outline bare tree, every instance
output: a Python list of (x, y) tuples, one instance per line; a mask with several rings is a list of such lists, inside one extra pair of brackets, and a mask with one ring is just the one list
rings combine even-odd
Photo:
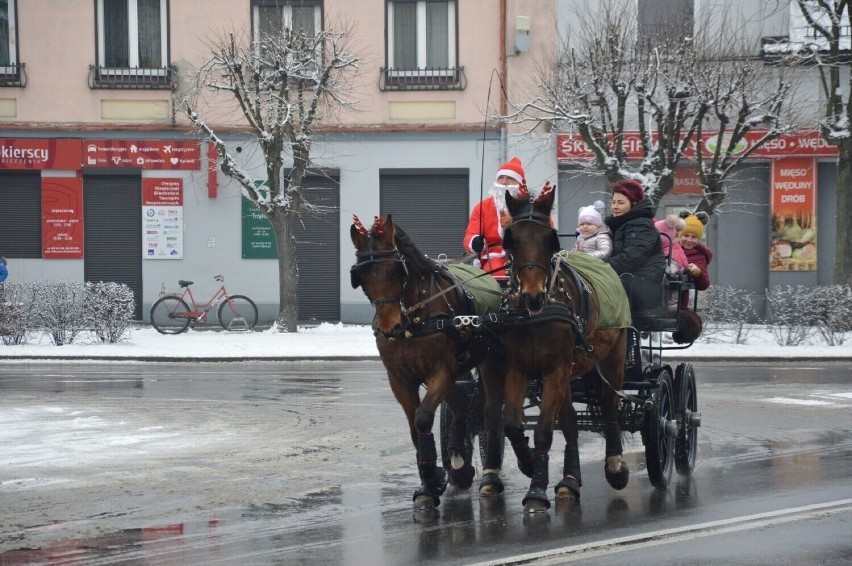
[(850, 86), (852, 67), (852, 46), (850, 42), (850, 27), (852, 20), (848, 0), (796, 0), (799, 9), (813, 31), (802, 41), (785, 46), (791, 61), (816, 64), (825, 101), (824, 117), (819, 124), (822, 137), (828, 143), (838, 148), (836, 209), (836, 252), (833, 277), (834, 285), (852, 285), (852, 135), (849, 130), (852, 117), (852, 90)]
[[(540, 65), (538, 91), (532, 99), (512, 104), (513, 109), (506, 118), (509, 122), (526, 125), (529, 133), (545, 123), (554, 131), (577, 131), (594, 155), (592, 162), (581, 165), (602, 172), (610, 182), (629, 177), (642, 181), (655, 205), (673, 188), (676, 166), (692, 158), (702, 184), (702, 197), (695, 209), (713, 214), (726, 197), (725, 182), (737, 166), (763, 144), (789, 129), (780, 113), (790, 89), (779, 70), (775, 80), (768, 80), (761, 63), (744, 56), (730, 56), (738, 33), (732, 26), (724, 37), (700, 31), (694, 34), (676, 28), (660, 29), (656, 35), (639, 37), (633, 3), (625, 0), (605, 0), (579, 17), (551, 64)], [(629, 132), (638, 132), (641, 157), (638, 161), (626, 145)], [(753, 129), (764, 133), (745, 150), (741, 150), (743, 139)], [(747, 52), (747, 45), (741, 44), (738, 53)], [(695, 25), (697, 31), (706, 27)]]
[[(279, 33), (262, 35), (257, 42), (233, 33), (209, 42), (210, 57), (200, 70), (198, 96), (222, 94), (236, 106), (244, 121), (247, 133), (258, 144), (266, 164), (265, 179), (255, 179), (247, 171), (247, 159), (229, 151), (216, 126), (202, 117), (198, 105), (188, 99), (184, 103), (187, 116), (201, 134), (216, 145), (221, 171), (240, 185), (243, 194), (268, 218), (274, 231), (278, 254), (279, 292), (279, 310), (277, 325), (280, 331), (296, 332), (298, 315), (298, 275), (294, 227), (302, 214), (317, 209), (307, 200), (303, 183), (307, 172), (312, 165), (311, 153), (320, 123), (333, 121), (339, 110), (354, 110), (351, 81), (357, 74), (360, 59), (347, 48), (352, 27), (341, 26), (342, 31), (324, 29), (312, 34), (286, 28)], [(292, 165), (289, 174), (284, 174), (284, 165)]]

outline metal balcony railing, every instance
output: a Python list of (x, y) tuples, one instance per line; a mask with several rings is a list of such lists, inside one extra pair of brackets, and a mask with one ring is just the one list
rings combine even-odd
[(176, 68), (172, 66), (158, 68), (112, 67), (89, 65), (88, 86), (93, 89), (140, 89), (163, 90), (176, 90)]
[(454, 68), (442, 68), (394, 69), (380, 68), (379, 88), (383, 91), (414, 90), (463, 90), (466, 86), (466, 79), (463, 66)]
[(26, 73), (26, 66), (24, 62), (19, 64), (10, 64), (8, 65), (0, 64), (0, 87), (25, 87), (28, 82), (28, 77)]

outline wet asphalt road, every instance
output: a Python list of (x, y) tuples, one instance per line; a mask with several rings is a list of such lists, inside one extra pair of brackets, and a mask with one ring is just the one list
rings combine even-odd
[[(852, 561), (852, 364), (695, 365), (702, 418), (697, 466), (692, 477), (674, 477), (667, 491), (651, 487), (644, 469), (644, 450), (638, 433), (624, 447), (632, 475), (626, 490), (613, 491), (602, 476), (603, 442), (596, 434), (580, 433), (584, 483), (580, 505), (554, 506), (548, 513), (525, 517), (520, 503), (528, 485), (509, 453), (504, 465), (505, 495), (481, 501), (476, 492), (447, 491), (436, 513), (414, 513), (410, 498), (418, 483), (404, 418), (387, 387), (380, 362), (301, 362), (297, 363), (95, 364), (5, 364), (0, 371), (0, 564), (137, 562), (148, 564), (204, 563), (281, 564), (544, 563), (727, 564), (843, 564)], [(555, 435), (550, 478), (556, 477), (561, 459), (561, 435)]]

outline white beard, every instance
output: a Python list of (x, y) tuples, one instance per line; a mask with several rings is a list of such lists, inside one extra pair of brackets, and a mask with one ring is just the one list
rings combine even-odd
[(494, 200), (498, 212), (508, 212), (505, 196), (507, 189), (516, 198), (520, 187), (516, 185), (503, 185), (495, 182), (489, 189), (488, 193)]

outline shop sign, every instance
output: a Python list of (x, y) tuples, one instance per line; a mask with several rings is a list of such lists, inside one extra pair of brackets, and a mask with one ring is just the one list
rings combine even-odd
[(812, 158), (787, 158), (773, 161), (771, 169), (771, 230), (770, 271), (815, 271), (817, 267), (817, 220), (816, 216), (817, 174), (816, 160)]
[(43, 177), (41, 187), (42, 213), (42, 258), (47, 259), (83, 259), (84, 241), (82, 177)]
[(679, 167), (675, 169), (674, 180), (674, 184), (671, 191), (672, 195), (698, 195), (702, 194), (702, 188), (700, 178), (694, 167)]
[[(815, 131), (802, 131), (784, 134), (756, 148), (749, 158), (774, 159), (793, 156), (810, 157), (837, 157), (838, 148), (829, 144)], [(578, 134), (557, 134), (557, 159), (564, 160), (590, 159), (595, 156)], [(624, 133), (623, 146), (629, 159), (642, 159), (643, 155), (640, 135), (638, 130)], [(734, 149), (734, 155), (745, 152), (764, 136), (766, 132), (750, 130)], [(712, 132), (704, 132), (702, 156), (709, 157), (715, 148), (717, 141), (716, 135)], [(691, 159), (697, 155), (697, 142), (693, 141), (684, 151), (684, 158)], [(657, 136), (655, 133), (652, 137), (652, 143), (656, 142)], [(723, 136), (723, 144), (728, 143)]]
[(134, 168), (150, 170), (197, 170), (201, 168), (200, 149), (200, 142), (185, 140), (181, 141), (165, 140), (83, 140), (83, 166), (88, 167), (123, 168)]
[(81, 140), (60, 139), (4, 138), (0, 138), (0, 170), (61, 170), (76, 171), (80, 169), (81, 157)]
[[(242, 196), (242, 259), (278, 259), (278, 254), (274, 231), (271, 224), (265, 214), (258, 210), (248, 198)], [(255, 182), (259, 185), (263, 182)]]
[(143, 256), (146, 259), (183, 259), (183, 180), (179, 178), (142, 178), (143, 203), (142, 201)]

